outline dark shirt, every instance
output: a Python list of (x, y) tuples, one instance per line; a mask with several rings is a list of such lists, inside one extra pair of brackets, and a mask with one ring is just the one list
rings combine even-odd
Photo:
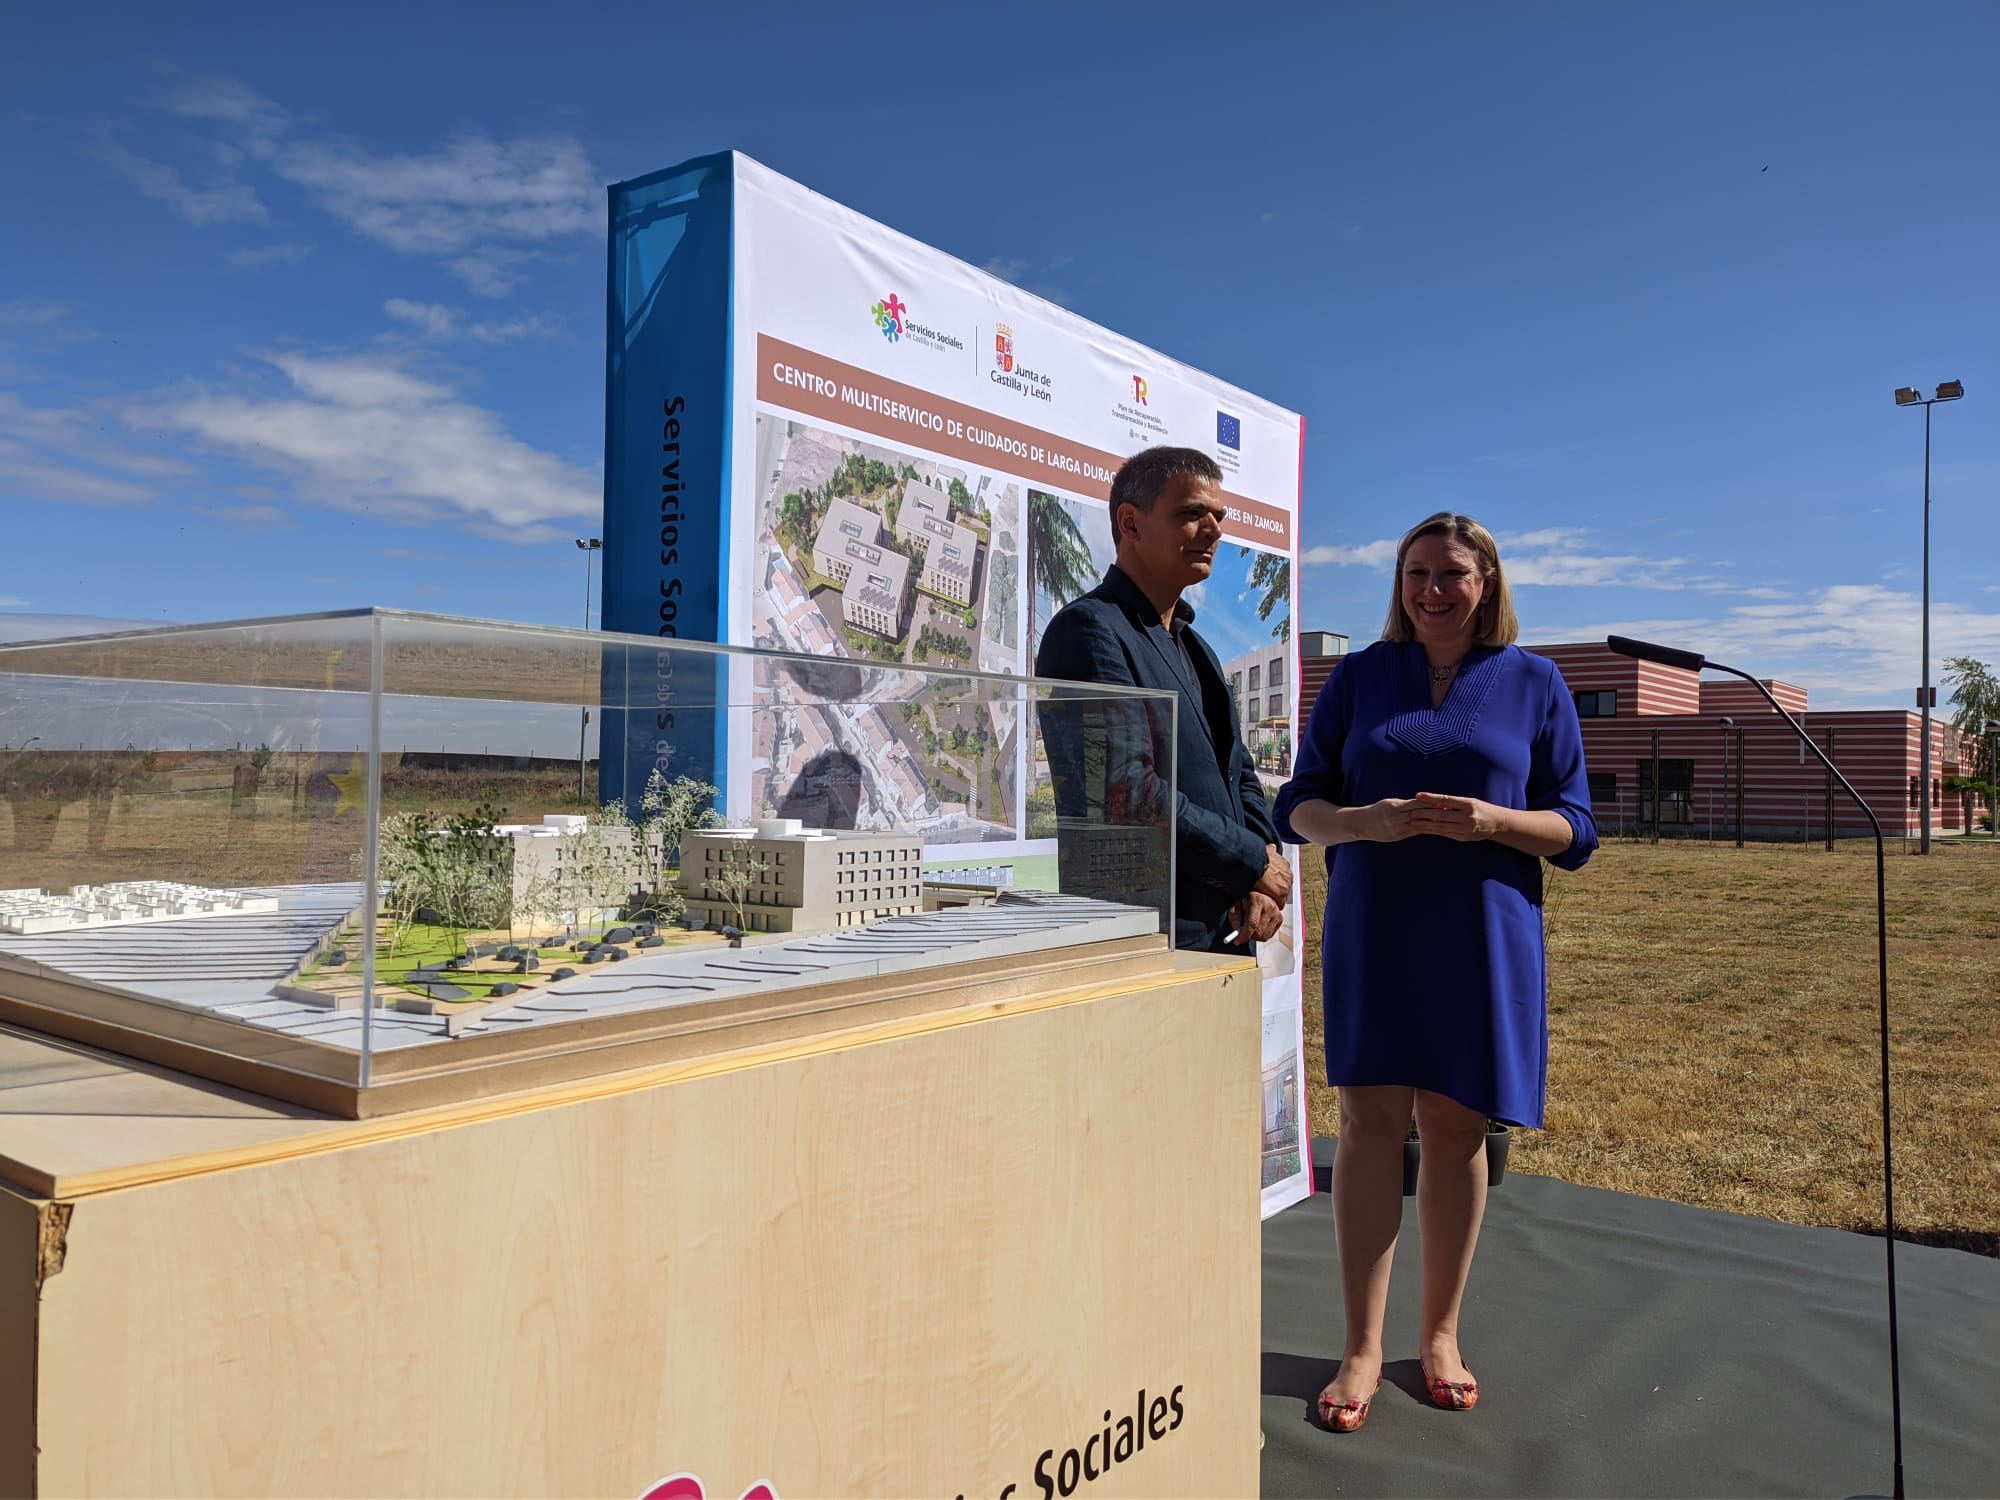
[[(1276, 834), (1250, 754), (1241, 741), (1233, 700), (1214, 652), (1193, 627), (1194, 609), (1179, 600), (1170, 631), (1142, 590), (1115, 564), (1098, 587), (1057, 613), (1042, 638), (1036, 660), (1037, 675), (1073, 681), (1174, 691), (1181, 707), (1173, 723), (1144, 700), (1107, 698), (1068, 700), (1058, 696), (1041, 705), (1040, 716), (1056, 795), (1064, 890), (1089, 890), (1086, 853), (1107, 827), (1164, 826), (1168, 818), (1164, 768), (1172, 765), (1174, 935), (1177, 947), (1221, 949), (1229, 913), (1263, 875)], [(1163, 886), (1164, 857), (1146, 877)], [(1106, 889), (1089, 891), (1115, 899), (1139, 899)]]

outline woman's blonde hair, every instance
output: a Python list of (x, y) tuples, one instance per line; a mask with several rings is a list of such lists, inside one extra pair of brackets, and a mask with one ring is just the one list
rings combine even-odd
[(1473, 518), (1452, 512), (1440, 512), (1419, 523), (1402, 538), (1397, 550), (1388, 616), (1382, 639), (1406, 644), (1416, 639), (1415, 628), (1402, 603), (1403, 569), (1407, 550), (1422, 537), (1436, 534), (1460, 542), (1477, 556), (1485, 589), (1474, 620), (1473, 643), (1482, 647), (1514, 644), (1520, 629), (1497, 546), (1490, 532)]

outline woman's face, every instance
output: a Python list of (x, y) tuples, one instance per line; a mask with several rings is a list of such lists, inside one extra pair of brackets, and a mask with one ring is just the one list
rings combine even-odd
[(1485, 589), (1477, 553), (1456, 538), (1434, 533), (1420, 537), (1403, 554), (1400, 597), (1420, 643), (1445, 647), (1469, 644)]

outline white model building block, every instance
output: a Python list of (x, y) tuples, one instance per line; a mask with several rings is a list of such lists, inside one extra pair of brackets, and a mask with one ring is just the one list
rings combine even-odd
[(688, 909), (712, 927), (736, 925), (747, 931), (805, 933), (857, 926), (922, 910), (922, 842), (918, 835), (827, 831), (805, 828), (798, 819), (764, 819), (753, 828), (697, 830), (684, 836), (679, 881)]
[(279, 910), (276, 897), (233, 890), (208, 888), (167, 881), (136, 881), (97, 886), (80, 885), (65, 893), (31, 890), (0, 891), (0, 933), (31, 934), (235, 914), (268, 913)]

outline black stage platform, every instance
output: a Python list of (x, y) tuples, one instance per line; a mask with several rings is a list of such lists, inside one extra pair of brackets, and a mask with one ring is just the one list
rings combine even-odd
[[(1883, 1244), (1877, 1237), (1781, 1224), (1510, 1173), (1492, 1193), (1465, 1307), (1461, 1339), (1483, 1395), (1472, 1413), (1440, 1412), (1425, 1401), (1414, 1355), (1419, 1286), (1414, 1200), (1406, 1200), (1390, 1298), (1386, 1378), (1366, 1426), (1355, 1434), (1333, 1434), (1313, 1424), (1312, 1400), (1335, 1371), (1342, 1330), (1330, 1197), (1321, 1192), (1264, 1224), (1262, 1493), (1267, 1496), (1887, 1496), (1892, 1477)], [(1967, 1253), (1898, 1244), (1906, 1491), (1911, 1496), (2000, 1496), (2000, 1261)]]

